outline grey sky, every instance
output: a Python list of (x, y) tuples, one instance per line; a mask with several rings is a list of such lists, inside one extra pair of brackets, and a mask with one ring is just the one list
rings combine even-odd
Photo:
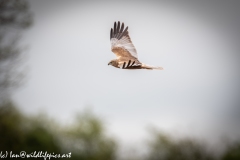
[[(204, 1), (193, 2), (181, 1), (162, 2), (150, 1), (127, 2), (122, 1), (106, 2), (54, 1), (42, 1), (30, 1), (35, 20), (33, 27), (23, 34), (22, 43), (29, 45), (27, 65), (30, 69), (27, 75), (28, 81), (14, 96), (15, 102), (27, 113), (37, 113), (42, 110), (63, 122), (69, 122), (77, 111), (81, 111), (87, 106), (91, 106), (95, 112), (106, 120), (110, 133), (124, 141), (135, 142), (144, 139), (147, 133), (146, 126), (152, 125), (171, 133), (209, 138), (218, 137), (225, 135), (231, 138), (240, 137), (240, 128), (237, 124), (240, 120), (240, 83), (240, 53), (240, 34), (239, 1), (220, 2), (214, 1), (210, 2)], [(163, 71), (135, 70), (137, 71), (120, 70), (107, 65), (110, 60), (116, 58), (110, 49), (109, 31), (115, 21), (124, 22), (128, 27), (131, 38), (138, 52), (139, 60), (143, 63), (165, 67)]]

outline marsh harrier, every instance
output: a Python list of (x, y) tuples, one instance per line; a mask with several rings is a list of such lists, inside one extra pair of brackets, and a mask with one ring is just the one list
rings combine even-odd
[(126, 69), (151, 69), (149, 70), (156, 69), (161, 70), (164, 68), (160, 67), (152, 66), (141, 63), (138, 59), (137, 52), (132, 42), (128, 33), (128, 28), (127, 26), (124, 30), (124, 22), (120, 27), (120, 23), (119, 20), (117, 24), (115, 21), (114, 26), (113, 30), (111, 27), (110, 33), (111, 49), (113, 53), (117, 56), (117, 59), (112, 60), (107, 64), (110, 65), (111, 65), (117, 68)]

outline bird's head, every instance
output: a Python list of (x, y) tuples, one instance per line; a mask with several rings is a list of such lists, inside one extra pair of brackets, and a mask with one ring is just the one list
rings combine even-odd
[(113, 65), (113, 61), (115, 60), (111, 60), (108, 64), (109, 65)]
[(112, 65), (114, 67), (118, 68), (118, 63), (116, 59), (115, 60), (111, 60), (108, 64), (108, 65)]

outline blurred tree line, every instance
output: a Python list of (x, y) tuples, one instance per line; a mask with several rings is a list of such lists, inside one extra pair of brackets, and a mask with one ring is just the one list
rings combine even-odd
[[(7, 151), (19, 154), (21, 150), (30, 153), (36, 151), (40, 151), (58, 154), (66, 154), (71, 152), (71, 159), (86, 160), (107, 160), (122, 159), (117, 156), (118, 149), (116, 140), (107, 136), (105, 130), (103, 123), (100, 118), (88, 111), (82, 113), (77, 116), (75, 122), (67, 126), (63, 126), (55, 122), (51, 121), (48, 117), (44, 116), (29, 117), (21, 113), (10, 99), (10, 94), (13, 89), (19, 85), (22, 74), (21, 69), (19, 72), (19, 57), (23, 51), (19, 44), (19, 35), (21, 31), (31, 26), (33, 20), (27, 0), (0, 0), (0, 156)], [(233, 160), (240, 160), (240, 143), (237, 142), (228, 146), (226, 151), (220, 157), (215, 157), (214, 152), (206, 149), (206, 145), (202, 144), (197, 141), (186, 138), (182, 140), (176, 141), (167, 135), (160, 132), (154, 132), (151, 137), (152, 139), (148, 146), (149, 151), (144, 157), (130, 157), (129, 159), (160, 160)], [(13, 159), (8, 156), (6, 159)], [(35, 158), (27, 158), (30, 159), (37, 159)]]
[[(104, 127), (102, 120), (91, 112), (87, 111), (81, 113), (77, 115), (74, 123), (64, 126), (52, 121), (47, 117), (43, 115), (32, 117), (26, 116), (19, 112), (15, 106), (11, 103), (6, 103), (0, 107), (0, 151), (11, 151), (18, 154), (21, 151), (26, 151), (27, 153), (31, 153), (35, 151), (40, 151), (59, 154), (67, 154), (71, 152), (71, 159), (88, 160), (115, 160), (122, 159), (117, 156), (118, 149), (116, 140), (107, 136)], [(168, 135), (158, 131), (154, 131), (150, 136), (151, 140), (148, 145), (148, 153), (142, 157), (135, 157), (131, 155), (127, 160), (186, 160), (240, 160), (240, 143), (238, 142), (228, 145), (226, 150), (223, 154), (216, 156), (215, 150), (210, 150), (207, 148), (207, 144), (201, 143), (197, 140), (186, 138), (180, 140), (176, 140)], [(9, 157), (5, 159), (13, 159)]]
[[(51, 121), (45, 116), (28, 117), (21, 114), (12, 103), (6, 103), (0, 107), (0, 151), (4, 151), (12, 152), (18, 154), (22, 151), (26, 151), (26, 153), (31, 153), (35, 151), (41, 151), (50, 153), (61, 154), (67, 154), (71, 152), (71, 159), (90, 160), (111, 160), (116, 159), (115, 155), (117, 146), (114, 140), (106, 136), (103, 125), (100, 119), (91, 112), (84, 112), (77, 115), (75, 123), (71, 125), (65, 126), (61, 126)], [(5, 159), (13, 159), (9, 157)], [(35, 158), (27, 158), (30, 159), (37, 159)]]
[(235, 160), (240, 159), (240, 141), (235, 143), (225, 144), (226, 149), (224, 153), (217, 153), (215, 149), (211, 149), (208, 147), (206, 142), (202, 142), (198, 140), (190, 139), (192, 138), (175, 139), (166, 134), (165, 134), (154, 129), (155, 130), (150, 130), (152, 135), (151, 137), (152, 139), (149, 143), (149, 151), (148, 155), (146, 159), (149, 160)]
[(26, 0), (0, 0), (0, 92), (0, 103), (1, 103), (9, 98), (9, 93), (20, 84), (21, 76), (22, 78), (22, 73), (20, 70), (20, 66), (18, 65), (20, 61), (20, 56), (23, 50), (19, 45), (20, 32), (25, 29), (32, 25), (32, 15), (29, 10), (29, 6)]

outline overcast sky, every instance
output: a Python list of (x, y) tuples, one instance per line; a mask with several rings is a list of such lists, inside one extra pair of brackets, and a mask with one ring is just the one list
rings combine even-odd
[[(24, 86), (14, 95), (14, 99), (18, 105), (25, 113), (32, 114), (44, 112), (62, 122), (70, 122), (77, 111), (81, 111), (88, 106), (98, 115), (104, 118), (110, 133), (122, 141), (133, 143), (144, 139), (148, 134), (146, 130), (147, 126), (154, 126), (164, 131), (180, 135), (196, 136), (207, 139), (224, 135), (231, 138), (240, 137), (240, 109), (240, 35), (239, 31), (240, 25), (240, 5), (238, 1), (227, 1), (223, 2), (211, 1), (192, 2), (182, 1), (164, 1), (160, 2), (152, 1), (140, 2), (118, 1), (104, 2), (60, 1), (30, 1), (31, 9), (34, 14), (34, 25), (27, 31), (23, 35), (21, 43), (29, 47), (25, 64), (29, 69), (26, 76), (27, 80)], [(106, 64), (116, 56), (110, 51), (110, 28), (113, 27), (114, 21), (124, 22), (129, 28), (129, 33), (138, 53), (139, 60), (144, 63), (152, 65), (162, 66), (165, 70), (120, 70)]]

